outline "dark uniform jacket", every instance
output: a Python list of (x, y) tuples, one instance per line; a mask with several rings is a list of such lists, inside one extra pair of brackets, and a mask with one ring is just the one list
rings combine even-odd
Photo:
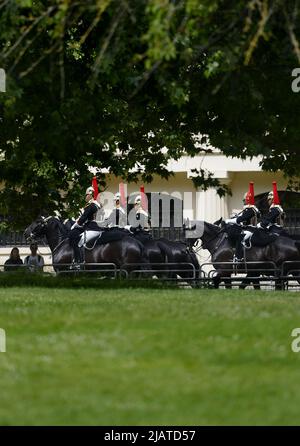
[(142, 209), (138, 209), (136, 212), (135, 217), (136, 218), (129, 222), (133, 228), (137, 228), (140, 227), (144, 229), (145, 230), (149, 230), (150, 228), (151, 223), (150, 222), (150, 217), (147, 211), (146, 211)]
[(236, 222), (237, 224), (250, 225), (251, 225), (253, 219), (259, 216), (259, 212), (257, 208), (255, 207), (248, 207), (244, 209), (241, 215), (237, 217)]
[(96, 222), (95, 219), (96, 219), (96, 215), (100, 207), (98, 203), (94, 201), (92, 201), (86, 205), (83, 213), (77, 221), (78, 225), (84, 227), (85, 230), (100, 230), (100, 228)]
[(107, 226), (114, 226), (123, 227), (128, 224), (127, 223), (127, 217), (125, 212), (123, 208), (114, 208), (108, 218), (103, 221), (102, 225)]
[(278, 223), (278, 221), (283, 214), (283, 209), (279, 206), (275, 205), (277, 206), (271, 206), (267, 215), (263, 218), (261, 222), (261, 226), (264, 228), (266, 228), (274, 224)]

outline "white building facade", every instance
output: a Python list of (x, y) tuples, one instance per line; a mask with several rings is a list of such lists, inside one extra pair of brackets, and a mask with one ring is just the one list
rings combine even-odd
[[(255, 195), (257, 195), (268, 192), (272, 189), (272, 182), (277, 181), (278, 190), (285, 190), (287, 186), (287, 181), (281, 173), (269, 173), (262, 171), (260, 164), (261, 158), (256, 158), (243, 160), (225, 157), (222, 153), (215, 151), (215, 152), (204, 156), (188, 157), (183, 157), (177, 161), (170, 161), (167, 168), (175, 174), (167, 180), (155, 177), (153, 182), (149, 184), (145, 184), (145, 192), (150, 193), (157, 192), (161, 193), (165, 192), (174, 196), (182, 199), (184, 203), (183, 217), (191, 219), (204, 220), (212, 223), (221, 217), (228, 218), (234, 211), (242, 209), (242, 200), (244, 193), (248, 190), (249, 182), (253, 180), (254, 184)], [(220, 183), (225, 184), (231, 189), (232, 195), (227, 195), (224, 197), (219, 197), (215, 188), (210, 188), (205, 191), (195, 187), (192, 180), (194, 174), (191, 170), (200, 168), (212, 172), (214, 177), (219, 179)], [(106, 178), (109, 191), (114, 192), (118, 191), (118, 187), (121, 180), (111, 175), (107, 174)], [(127, 184), (127, 195), (139, 191), (139, 184)]]

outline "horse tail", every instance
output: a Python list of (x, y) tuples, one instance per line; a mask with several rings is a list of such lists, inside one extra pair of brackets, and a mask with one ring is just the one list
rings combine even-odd
[(191, 264), (195, 267), (196, 277), (198, 277), (198, 275), (200, 267), (196, 254), (192, 249), (188, 249), (187, 252), (189, 253), (190, 261), (191, 259)]
[(187, 264), (192, 264), (195, 269), (196, 277), (198, 274), (199, 268), (199, 264), (196, 256), (194, 252), (188, 249), (186, 243), (182, 242), (171, 242), (167, 240), (161, 239), (157, 242), (159, 247), (164, 254), (166, 258), (166, 263), (172, 263), (175, 265), (169, 265), (169, 269), (175, 272), (179, 270), (181, 271), (177, 273), (182, 277), (190, 278), (191, 272), (191, 266)]
[(149, 263), (149, 261), (148, 256), (146, 251), (145, 246), (141, 241), (136, 238), (134, 238), (134, 239), (139, 247), (140, 249), (140, 254), (143, 261), (143, 263)]
[(300, 241), (295, 241), (295, 244), (299, 252), (300, 255)]
[(165, 258), (166, 263), (172, 263), (172, 256), (173, 258), (171, 247), (170, 249), (169, 245), (162, 240), (157, 240), (157, 244), (159, 247), (161, 251)]
[(133, 238), (137, 244), (140, 250), (141, 268), (143, 270), (149, 270), (150, 268), (150, 264), (149, 257), (146, 250), (145, 246), (141, 241), (136, 238)]

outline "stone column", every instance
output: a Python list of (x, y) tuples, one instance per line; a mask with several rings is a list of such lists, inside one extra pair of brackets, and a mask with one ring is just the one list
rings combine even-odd
[[(215, 188), (209, 188), (208, 190), (204, 191), (198, 189), (196, 195), (196, 220), (203, 220), (213, 224), (216, 221), (221, 217), (225, 219), (228, 218), (228, 196), (220, 197), (217, 193)], [(211, 261), (210, 254), (208, 250), (201, 249), (197, 255), (199, 263), (202, 264)], [(221, 178), (220, 181), (224, 184), (229, 183), (229, 178)], [(213, 268), (210, 266), (202, 268), (207, 272)]]
[(210, 188), (205, 191), (197, 190), (196, 195), (196, 220), (204, 220), (210, 223), (213, 223), (221, 217), (226, 218), (228, 217), (228, 201), (227, 196), (223, 197), (219, 197), (219, 196), (214, 188)]

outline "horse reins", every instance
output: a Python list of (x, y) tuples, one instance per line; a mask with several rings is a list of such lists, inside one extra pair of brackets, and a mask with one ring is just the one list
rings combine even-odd
[[(208, 244), (216, 238), (222, 233), (226, 234), (224, 233), (226, 232), (225, 228), (221, 228), (213, 237), (206, 242), (202, 243), (202, 248), (204, 249), (208, 249), (205, 247), (209, 245)], [(213, 251), (212, 250), (211, 255), (218, 249), (220, 245), (223, 240), (223, 236), (215, 247)]]

